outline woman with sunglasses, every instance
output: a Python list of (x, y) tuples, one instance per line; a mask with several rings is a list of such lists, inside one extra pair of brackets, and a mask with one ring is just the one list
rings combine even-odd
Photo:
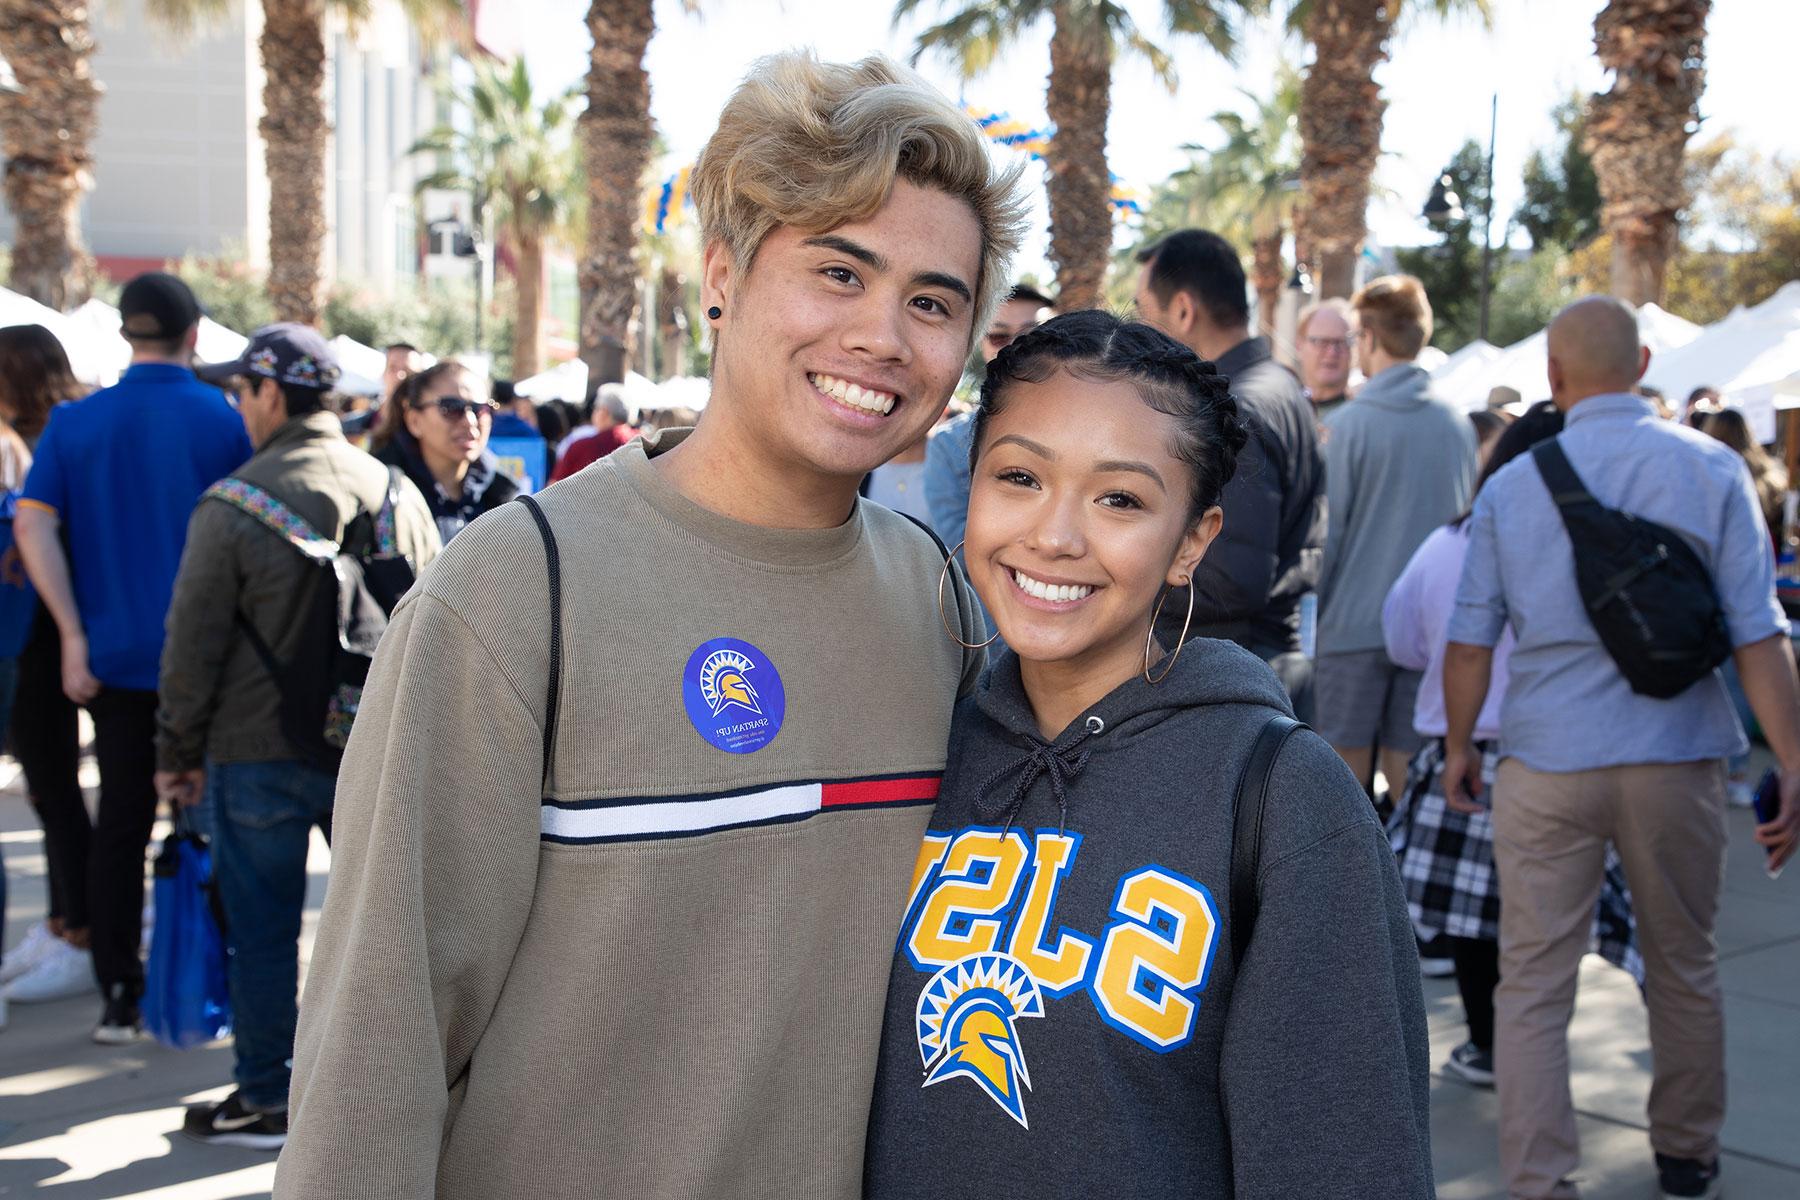
[[(967, 574), (1009, 648), (956, 714), (943, 789), (919, 854), (892, 970), (865, 1169), (871, 1198), (964, 1196), (1425, 1197), (1431, 1195), (1427, 1039), (1414, 942), (1391, 852), (1360, 786), (1324, 741), (1293, 723), (1285, 692), (1265, 663), (1229, 641), (1187, 637), (1160, 647), (1152, 630), (1159, 605), (1188, 606), (1192, 573), (1223, 525), (1218, 499), (1247, 437), (1226, 379), (1194, 353), (1148, 326), (1092, 310), (1060, 316), (1011, 343), (989, 367), (977, 416), (966, 543)], [(1261, 790), (1262, 816), (1234, 816), (1235, 796)]]
[(431, 508), (442, 540), (447, 543), (476, 517), (514, 498), (520, 492), (516, 482), (499, 472), (487, 448), (495, 406), (483, 397), (476, 374), (454, 360), (443, 360), (406, 378), (398, 385), (383, 414), (381, 427), (374, 436), (374, 453), (381, 461), (401, 467), (417, 486)]

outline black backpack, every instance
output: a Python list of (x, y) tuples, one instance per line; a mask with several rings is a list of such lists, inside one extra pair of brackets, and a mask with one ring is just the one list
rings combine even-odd
[(1722, 664), (1733, 651), (1723, 611), (1712, 579), (1700, 557), (1680, 535), (1665, 526), (1600, 504), (1579, 479), (1555, 438), (1536, 445), (1532, 454), (1559, 510), (1571, 542), (1579, 592), (1601, 642), (1635, 693), (1662, 699), (1676, 697)]
[(389, 487), (380, 513), (360, 510), (350, 523), (341, 544), (325, 537), (268, 491), (232, 477), (208, 490), (207, 497), (226, 501), (255, 518), (316, 565), (316, 575), (297, 614), (302, 630), (293, 656), (282, 662), (241, 609), (235, 614), (236, 624), (276, 685), (280, 698), (280, 722), (283, 734), (309, 764), (335, 774), (354, 721), (371, 661), (394, 608), (414, 582), (412, 565), (396, 548), (394, 517), (403, 477), (398, 467), (389, 469)]

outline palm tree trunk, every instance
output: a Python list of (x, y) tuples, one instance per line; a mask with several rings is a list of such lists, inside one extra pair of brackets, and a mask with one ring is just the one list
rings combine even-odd
[(513, 378), (523, 380), (540, 372), (542, 360), (542, 323), (544, 260), (543, 237), (534, 230), (516, 229), (516, 310), (513, 341)]
[(1276, 334), (1276, 317), (1285, 275), (1282, 254), (1284, 232), (1278, 225), (1273, 233), (1253, 238), (1251, 282), (1257, 296), (1259, 333), (1263, 336), (1272, 337)]
[(1373, 78), (1374, 69), (1387, 58), (1387, 40), (1392, 28), (1392, 0), (1316, 0), (1306, 21), (1306, 36), (1316, 55), (1302, 86), (1299, 123), (1303, 146), (1301, 173), (1304, 240), (1313, 255), (1313, 276), (1319, 297), (1348, 297), (1354, 288), (1356, 261), (1366, 236), (1366, 210), (1379, 154), (1385, 103)]
[(1046, 152), (1050, 242), (1049, 256), (1057, 274), (1057, 307), (1064, 312), (1100, 304), (1101, 290), (1112, 244), (1113, 222), (1106, 142), (1110, 97), (1111, 53), (1105, 33), (1096, 23), (1072, 14), (1069, 4), (1056, 7), (1046, 110), (1056, 132)]
[(323, 249), (326, 227), (324, 204), (328, 127), (324, 109), (325, 53), (323, 0), (263, 0), (264, 27), (258, 44), (265, 73), (264, 114), (258, 126), (265, 143), (266, 169), (270, 187), (268, 292), (278, 319), (316, 325), (322, 302)]
[(60, 311), (75, 307), (87, 298), (92, 271), (80, 228), (80, 203), (93, 181), (91, 148), (100, 89), (91, 76), (89, 58), (94, 48), (85, 0), (0, 0), (0, 51), (11, 66), (22, 91), (16, 96), (0, 97), (0, 142), (5, 154), (4, 197), (15, 221), (9, 284), (12, 289)]
[(1597, 15), (1595, 43), (1601, 64), (1616, 73), (1611, 91), (1591, 97), (1586, 145), (1592, 157), (1602, 197), (1603, 226), (1612, 236), (1611, 291), (1634, 305), (1662, 300), (1667, 266), (1678, 244), (1678, 215), (1687, 202), (1682, 167), (1690, 131), (1697, 123), (1698, 100), (1704, 86), (1704, 36), (1711, 0), (1613, 0)]
[(587, 106), (579, 121), (588, 176), (587, 239), (578, 274), (582, 305), (579, 333), (581, 358), (588, 364), (590, 381), (622, 381), (628, 364), (632, 327), (638, 298), (640, 187), (649, 164), (651, 146), (650, 83), (643, 59), (655, 28), (652, 0), (591, 0), (587, 20), (592, 42), (587, 83)]

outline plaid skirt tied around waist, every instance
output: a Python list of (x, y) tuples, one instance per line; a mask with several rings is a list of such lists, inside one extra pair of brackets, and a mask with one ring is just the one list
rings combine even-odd
[[(1494, 859), (1491, 818), (1486, 810), (1469, 815), (1451, 810), (1444, 799), (1444, 740), (1432, 739), (1412, 759), (1401, 801), (1388, 821), (1387, 833), (1397, 860), (1410, 914), (1419, 938), (1428, 941), (1439, 935), (1498, 942), (1501, 895)], [(1618, 852), (1609, 843), (1589, 949), (1633, 976), (1642, 987), (1645, 972), (1637, 945), (1629, 891)], [(1493, 781), (1499, 758), (1495, 742), (1478, 743), (1485, 799), (1493, 803)]]

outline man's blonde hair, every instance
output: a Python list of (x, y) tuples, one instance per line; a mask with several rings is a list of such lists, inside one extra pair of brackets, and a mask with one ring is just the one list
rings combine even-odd
[(981, 230), (982, 259), (976, 284), (970, 343), (984, 330), (1006, 289), (1009, 263), (1023, 236), (1026, 204), (1017, 187), (1022, 165), (997, 170), (976, 123), (916, 74), (878, 54), (852, 64), (822, 63), (809, 51), (790, 51), (759, 60), (731, 97), (692, 174), (691, 187), (705, 241), (723, 243), (738, 269), (747, 270), (768, 233), (780, 225), (818, 233), (872, 216), (887, 200), (897, 178), (967, 201)]
[(1395, 359), (1410, 360), (1416, 358), (1430, 338), (1433, 327), (1432, 312), (1426, 291), (1421, 281), (1410, 275), (1387, 275), (1372, 280), (1356, 293), (1350, 303), (1358, 315), (1362, 329), (1372, 332), (1381, 348)]

